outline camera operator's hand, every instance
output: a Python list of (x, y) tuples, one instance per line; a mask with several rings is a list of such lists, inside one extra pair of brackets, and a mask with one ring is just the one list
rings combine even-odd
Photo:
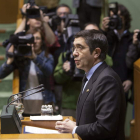
[(139, 43), (139, 41), (137, 37), (139, 32), (140, 32), (139, 28), (138, 30), (137, 28), (135, 31), (134, 29), (133, 39), (133, 43), (134, 45), (138, 45)]
[(49, 22), (49, 17), (48, 16), (44, 16), (44, 14), (42, 10), (40, 10), (41, 21), (47, 23)]
[(28, 3), (26, 4), (24, 4), (22, 8), (22, 12), (25, 13), (26, 13), (26, 9), (29, 9), (30, 8), (30, 4)]
[(131, 87), (132, 83), (130, 80), (127, 80), (123, 82), (123, 86), (125, 94), (127, 92), (128, 92)]
[[(7, 62), (7, 64), (11, 64), (14, 60), (14, 57), (8, 57)], [(14, 46), (13, 45), (9, 48), (8, 52), (10, 53), (13, 53), (14, 51)]]
[(109, 17), (104, 17), (102, 21), (102, 25), (101, 29), (104, 31), (108, 31), (110, 19)]
[(64, 62), (63, 67), (64, 71), (67, 72), (70, 70), (70, 63), (71, 62), (68, 61)]

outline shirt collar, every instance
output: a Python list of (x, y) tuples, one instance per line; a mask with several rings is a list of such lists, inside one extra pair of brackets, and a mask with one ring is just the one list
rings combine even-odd
[(100, 62), (98, 63), (92, 67), (89, 71), (90, 72), (85, 73), (88, 80), (89, 82), (89, 80), (95, 71), (103, 62)]
[(121, 37), (129, 31), (127, 30), (126, 30), (120, 35), (116, 29), (114, 29), (114, 33), (118, 36), (119, 39), (123, 38)]

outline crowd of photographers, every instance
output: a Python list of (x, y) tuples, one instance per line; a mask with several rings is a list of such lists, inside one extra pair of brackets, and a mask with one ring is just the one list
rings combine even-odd
[[(81, 30), (79, 24), (81, 19), (78, 19), (78, 15), (73, 15), (69, 6), (62, 4), (57, 7), (56, 12), (48, 13), (46, 7), (38, 7), (33, 1), (24, 5), (21, 11), (23, 18), (21, 23), (15, 32), (15, 34), (11, 35), (8, 40), (4, 42), (4, 47), (5, 45), (7, 51), (6, 55), (7, 59), (5, 63), (0, 67), (0, 79), (4, 78), (9, 74), (15, 69), (19, 69), (20, 85), (20, 91), (23, 91), (27, 89), (32, 88), (40, 84), (44, 84), (45, 90), (44, 92), (27, 97), (23, 99), (23, 103), (25, 108), (24, 115), (36, 115), (40, 114), (42, 104), (52, 104), (54, 107), (54, 113), (61, 113), (62, 115), (75, 117), (75, 113), (77, 100), (81, 89), (82, 78), (84, 73), (80, 70), (75, 67), (72, 51), (74, 35), (77, 32)], [(131, 101), (129, 102), (133, 103), (133, 64), (139, 57), (140, 53), (140, 42), (139, 44), (140, 36), (140, 30), (135, 30), (133, 34), (128, 30), (130, 29), (131, 15), (126, 7), (115, 2), (109, 4), (108, 17), (104, 17), (101, 24), (101, 29), (98, 25), (99, 25), (99, 20), (97, 22), (93, 20), (94, 17), (86, 19), (85, 26), (81, 25), (81, 28), (87, 30), (95, 29), (96, 30), (101, 30), (107, 37), (109, 46), (108, 50), (108, 54), (106, 57), (106, 63), (113, 68), (116, 73), (120, 76), (126, 97), (126, 102)], [(101, 3), (97, 9), (93, 6), (94, 11), (101, 10)], [(82, 3), (78, 6), (85, 4), (84, 7), (89, 6), (89, 4)], [(130, 89), (132, 95), (129, 99), (129, 93)], [(27, 92), (24, 94), (27, 95), (31, 93)], [(98, 14), (98, 20), (100, 18), (100, 14)], [(77, 13), (80, 14), (80, 18), (82, 13)], [(90, 7), (92, 11), (92, 6), (90, 6)], [(80, 12), (80, 8), (78, 11)]]

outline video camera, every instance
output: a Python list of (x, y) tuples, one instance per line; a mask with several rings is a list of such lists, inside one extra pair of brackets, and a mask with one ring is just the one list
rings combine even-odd
[(61, 18), (55, 14), (57, 13), (55, 12), (50, 12), (52, 13), (48, 13), (43, 16), (48, 16), (49, 18), (49, 25), (53, 31), (56, 31), (57, 30), (57, 26), (58, 26), (62, 23), (60, 22), (66, 18)]
[(2, 44), (7, 48), (8, 51), (12, 44), (13, 46), (14, 44), (14, 52), (12, 53), (7, 52), (7, 56), (9, 57), (22, 56), (30, 56), (32, 54), (32, 50), (31, 46), (27, 45), (28, 44), (33, 44), (34, 42), (34, 36), (31, 34), (27, 34), (26, 36), (25, 32), (18, 32), (20, 33), (10, 35), (10, 36), (9, 40), (5, 40), (7, 41)]
[[(122, 29), (122, 19), (119, 17), (118, 12), (118, 3), (116, 2), (111, 2), (113, 3), (109, 3), (109, 14), (110, 18), (109, 27), (110, 30), (118, 29)], [(110, 15), (111, 10), (113, 12), (113, 16)]]
[(40, 18), (40, 10), (44, 11), (43, 12), (43, 13), (47, 13), (47, 7), (45, 6), (38, 6), (40, 8), (36, 8), (33, 6), (36, 6), (35, 1), (33, 0), (28, 0), (29, 5), (30, 3), (30, 8), (26, 10), (26, 14), (24, 13), (23, 12), (21, 8), (21, 11), (22, 15), (26, 16), (28, 18)]
[(65, 23), (63, 35), (65, 43), (72, 35), (74, 35), (78, 32), (80, 31), (79, 20), (78, 15), (70, 14), (68, 14), (65, 19)]

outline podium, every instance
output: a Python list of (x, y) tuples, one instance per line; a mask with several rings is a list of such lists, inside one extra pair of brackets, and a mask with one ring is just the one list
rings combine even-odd
[[(31, 140), (29, 139), (39, 140), (43, 139), (44, 140), (55, 140), (59, 139), (72, 140), (72, 139), (76, 140), (80, 140), (80, 137), (76, 134), (72, 135), (71, 133), (53, 134), (29, 134), (27, 133), (23, 134), (23, 130), (25, 126), (31, 126), (50, 129), (55, 129), (55, 125), (56, 121), (36, 121), (38, 120), (34, 121), (30, 120), (30, 118), (28, 117), (24, 117), (24, 120), (22, 120), (22, 132), (21, 134), (0, 134), (0, 138), (2, 140), (10, 140), (12, 139), (17, 140), (21, 140), (25, 139), (26, 140), (26, 139)], [(73, 117), (69, 116), (64, 116), (63, 119), (64, 121), (67, 117), (68, 118), (73, 121), (75, 121), (75, 119)], [(1, 120), (0, 122), (0, 133), (1, 133)], [(8, 125), (7, 127), (9, 127)]]
[(135, 60), (134, 67), (134, 108), (135, 116), (134, 120), (132, 120), (130, 124), (131, 124), (131, 138), (129, 139), (134, 140), (140, 140), (140, 108), (139, 110), (140, 104), (140, 100), (139, 102), (140, 96), (140, 60), (139, 58), (136, 62)]

